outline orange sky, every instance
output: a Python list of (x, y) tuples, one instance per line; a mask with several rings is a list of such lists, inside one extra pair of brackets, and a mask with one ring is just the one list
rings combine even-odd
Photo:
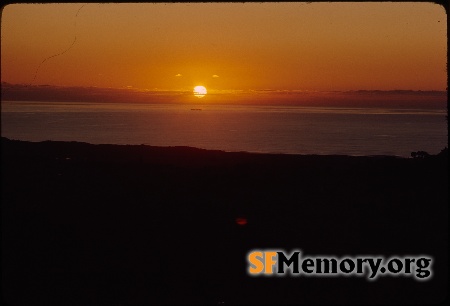
[[(22, 84), (43, 84), (73, 86), (91, 86), (121, 88), (128, 86), (143, 89), (186, 90), (198, 85), (206, 86), (209, 92), (232, 89), (330, 90), (388, 90), (401, 89), (424, 90), (446, 90), (447, 18), (443, 7), (430, 3), (229, 3), (164, 3), (152, 4), (35, 4), (12, 4), (3, 8), (1, 30), (1, 77), (4, 82)], [(35, 73), (42, 61), (49, 58), (41, 65), (35, 78)], [(67, 51), (61, 56), (49, 57)]]

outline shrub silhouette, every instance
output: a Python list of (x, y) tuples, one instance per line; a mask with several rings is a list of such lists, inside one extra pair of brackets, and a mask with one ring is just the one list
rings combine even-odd
[(411, 157), (413, 158), (417, 158), (422, 159), (430, 157), (430, 154), (425, 151), (418, 151), (416, 152), (411, 152)]

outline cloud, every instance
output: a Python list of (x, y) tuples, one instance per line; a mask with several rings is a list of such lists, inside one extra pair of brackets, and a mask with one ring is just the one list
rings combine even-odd
[(183, 75), (179, 73), (174, 76), (176, 77), (181, 77)]
[(211, 76), (214, 78), (219, 78), (219, 76), (215, 74)]

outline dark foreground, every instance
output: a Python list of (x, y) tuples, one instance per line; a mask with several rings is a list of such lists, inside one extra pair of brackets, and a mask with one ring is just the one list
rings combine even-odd
[[(386, 157), (303, 156), (227, 153), (182, 147), (164, 148), (137, 146), (92, 145), (81, 143), (48, 142), (36, 143), (12, 141), (2, 138), (1, 146), (2, 200), (2, 300), (12, 304), (94, 305), (99, 304), (246, 304), (303, 303), (352, 304), (428, 304), (442, 301), (448, 294), (448, 186), (447, 157), (442, 155), (421, 159), (405, 159)], [(421, 283), (412, 277), (381, 276), (371, 283), (363, 277), (266, 277), (252, 278), (247, 275), (246, 255), (251, 249), (301, 249), (305, 255), (341, 256), (346, 255), (428, 255), (434, 258), (432, 279)], [(237, 217), (246, 217), (249, 223), (243, 227), (235, 223)]]

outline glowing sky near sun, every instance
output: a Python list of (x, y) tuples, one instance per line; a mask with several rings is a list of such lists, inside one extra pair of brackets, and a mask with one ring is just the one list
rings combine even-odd
[[(3, 82), (79, 86), (91, 86), (121, 88), (125, 87), (173, 90), (191, 90), (200, 84), (210, 90), (242, 89), (355, 90), (361, 89), (374, 90), (410, 89), (415, 90), (446, 90), (446, 62), (447, 42), (446, 15), (443, 7), (432, 3), (385, 3), (205, 3), (109, 4), (12, 4), (5, 7), (2, 13), (1, 76)], [(50, 58), (43, 63), (34, 79), (37, 68), (46, 58)]]

